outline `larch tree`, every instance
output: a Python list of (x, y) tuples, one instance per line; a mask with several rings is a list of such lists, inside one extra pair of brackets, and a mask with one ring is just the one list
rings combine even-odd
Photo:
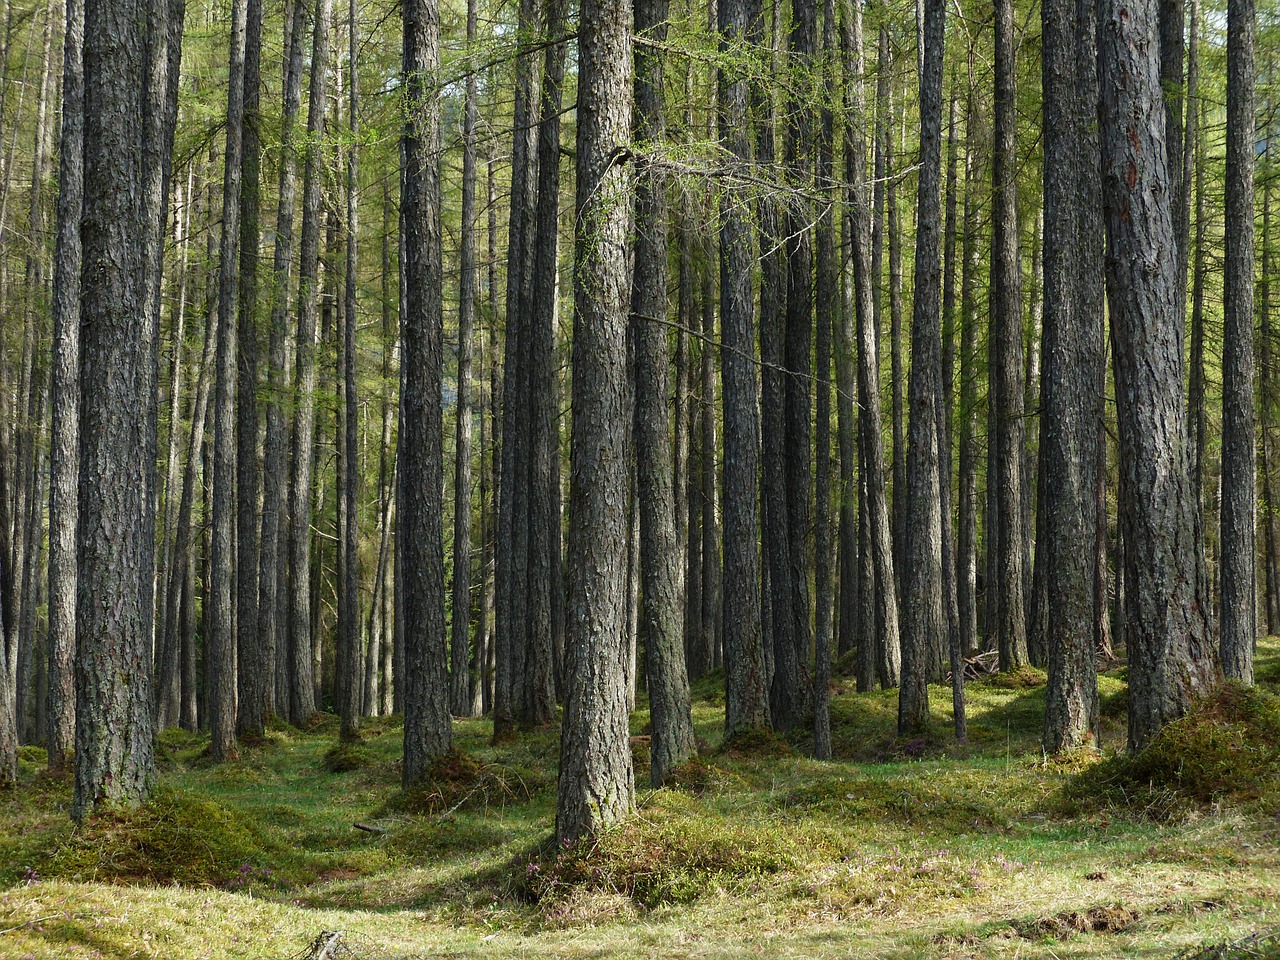
[(84, 17), (84, 186), (81, 228), (81, 380), (96, 387), (81, 393), (77, 543), (79, 578), (76, 613), (76, 772), (72, 814), (79, 822), (101, 807), (134, 806), (147, 798), (153, 778), (150, 592), (154, 502), (149, 496), (148, 461), (150, 434), (156, 414), (155, 380), (146, 369), (155, 363), (154, 328), (148, 323), (148, 234), (154, 212), (144, 187), (149, 171), (145, 130), (148, 119), (149, 28), (163, 35), (163, 19), (152, 0), (109, 1), (87, 0)]
[(898, 728), (901, 733), (922, 729), (929, 723), (928, 685), (931, 649), (943, 647), (946, 627), (942, 599), (941, 513), (937, 432), (938, 395), (941, 389), (940, 274), (941, 262), (941, 137), (945, 8), (943, 0), (926, 0), (924, 24), (925, 47), (920, 102), (920, 183), (918, 197), (915, 294), (912, 323), (911, 411), (907, 484), (909, 507), (907, 514), (903, 580), (904, 602), (901, 682), (899, 696)]
[(661, 171), (660, 151), (665, 131), (663, 111), (664, 55), (661, 49), (667, 35), (668, 0), (639, 0), (635, 8), (635, 30), (646, 42), (635, 46), (635, 140), (639, 149), (653, 151), (637, 179), (635, 209), (635, 268), (631, 295), (631, 337), (634, 354), (635, 449), (641, 532), (641, 597), (646, 646), (646, 670), (652, 718), (651, 777), (655, 787), (696, 752), (684, 648), (679, 554), (675, 534), (671, 423), (668, 409), (667, 274), (667, 182)]
[(1129, 747), (1140, 750), (1162, 725), (1186, 713), (1195, 698), (1208, 692), (1217, 682), (1218, 664), (1207, 620), (1207, 598), (1198, 594), (1197, 543), (1183, 400), (1183, 322), (1180, 314), (1171, 185), (1165, 150), (1165, 123), (1160, 81), (1155, 0), (1100, 0), (1098, 22), (1102, 181), (1107, 238), (1106, 273), (1110, 306), (1121, 464), (1121, 526), (1124, 540), (1125, 598), (1130, 669)]
[[(759, 423), (755, 353), (755, 317), (751, 275), (754, 252), (751, 218), (740, 199), (727, 192), (720, 200), (721, 372), (724, 407), (725, 509), (723, 519), (724, 589), (724, 655), (726, 682), (726, 736), (769, 726), (769, 695), (759, 611), (760, 557), (757, 548), (759, 525)], [(742, 168), (750, 161), (749, 118), (750, 94), (748, 77), (727, 63), (720, 68), (718, 78), (719, 133), (735, 167)], [(749, 29), (749, 0), (719, 0), (717, 10), (720, 50), (725, 53), (742, 51)]]
[(1099, 159), (1095, 117), (1097, 90), (1094, 6), (1069, 0), (1052, 0), (1042, 9), (1045, 152), (1043, 409), (1041, 423), (1043, 537), (1038, 544), (1045, 567), (1046, 613), (1049, 676), (1044, 733), (1045, 749), (1055, 754), (1085, 746), (1097, 731), (1098, 713), (1094, 601), (1097, 551), (1081, 548), (1096, 536), (1098, 445), (1105, 441), (1100, 432), (1105, 353), (1102, 313), (1100, 218), (1088, 198), (1097, 196)]
[(578, 37), (579, 71), (575, 245), (572, 408), (574, 412), (571, 456), (566, 687), (555, 834), (563, 842), (594, 834), (630, 814), (634, 808), (634, 776), (630, 751), (624, 657), (626, 610), (626, 511), (622, 506), (627, 474), (625, 443), (628, 407), (626, 331), (631, 289), (631, 266), (627, 249), (632, 226), (634, 187), (628, 150), (632, 116), (631, 4), (625, 0), (584, 0)]
[(404, 237), (404, 307), (400, 324), (402, 341), (399, 516), (400, 587), (403, 591), (404, 643), (404, 786), (417, 784), (434, 758), (448, 751), (451, 743), (444, 608), (443, 534), (443, 456), (441, 394), (443, 332), (439, 98), (440, 15), (437, 0), (407, 0), (403, 6), (403, 72), (406, 79), (405, 119), (402, 146), (404, 168), (401, 203)]
[(1254, 242), (1255, 88), (1257, 19), (1254, 0), (1232, 0), (1228, 7), (1225, 252), (1223, 359), (1223, 397), (1220, 595), (1221, 661), (1226, 677), (1252, 685), (1254, 651), (1257, 635), (1257, 512), (1255, 364), (1254, 359)]

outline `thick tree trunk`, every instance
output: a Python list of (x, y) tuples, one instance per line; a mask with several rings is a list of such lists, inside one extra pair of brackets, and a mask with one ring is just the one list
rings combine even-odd
[(632, 225), (633, 186), (630, 165), (617, 160), (631, 138), (631, 8), (627, 0), (586, 0), (583, 5), (579, 38), (579, 74), (575, 243), (573, 365), (571, 481), (568, 580), (567, 694), (561, 748), (556, 835), (563, 842), (596, 833), (628, 815), (634, 808), (634, 775), (630, 759), (621, 641), (625, 617), (625, 512), (617, 508), (627, 486), (624, 437), (627, 431), (626, 330), (631, 274), (626, 248)]
[(1043, 470), (1040, 478), (1043, 536), (1036, 546), (1044, 568), (1045, 618), (1049, 676), (1044, 735), (1044, 749), (1055, 754), (1087, 745), (1098, 724), (1096, 609), (1097, 552), (1083, 547), (1096, 539), (1098, 499), (1098, 444), (1105, 441), (1102, 432), (1105, 349), (1102, 313), (1100, 220), (1090, 199), (1099, 191), (1095, 108), (1097, 97), (1094, 6), (1070, 0), (1052, 0), (1042, 10), (1045, 151), (1043, 415), (1040, 432)]
[(441, 393), (442, 335), (442, 280), (439, 93), (434, 81), (439, 68), (439, 10), (436, 0), (407, 0), (404, 5), (404, 74), (408, 79), (408, 117), (403, 136), (404, 175), (401, 202), (405, 231), (405, 308), (401, 322), (401, 467), (399, 548), (402, 560), (405, 657), (404, 785), (411, 786), (423, 776), (431, 760), (449, 750), (451, 740), (444, 619), (444, 588), (442, 525), (443, 471)]
[(1099, 6), (1102, 168), (1108, 242), (1107, 262), (1122, 469), (1121, 494), (1130, 675), (1130, 748), (1139, 750), (1163, 724), (1184, 714), (1193, 700), (1216, 684), (1218, 670), (1207, 618), (1207, 597), (1199, 595), (1193, 494), (1186, 447), (1185, 410), (1182, 400), (1182, 320), (1178, 313), (1176, 252), (1156, 42), (1157, 24), (1154, 0), (1124, 3), (1102, 0)]
[(80, 490), (93, 493), (80, 498), (78, 520), (78, 569), (82, 572), (77, 599), (76, 782), (72, 813), (79, 822), (101, 806), (134, 806), (146, 797), (152, 781), (152, 741), (150, 591), (154, 502), (148, 497), (148, 446), (156, 414), (155, 380), (146, 370), (155, 362), (154, 328), (147, 323), (147, 243), (151, 212), (144, 187), (148, 172), (145, 151), (148, 20), (156, 29), (155, 8), (146, 3), (87, 1), (85, 9), (84, 79), (85, 155), (82, 226), (81, 379), (96, 386), (81, 395)]
[(1256, 11), (1254, 0), (1230, 0), (1228, 10), (1226, 166), (1225, 222), (1231, 225), (1225, 234), (1223, 373), (1222, 484), (1220, 590), (1221, 659), (1225, 676), (1250, 685), (1253, 681), (1253, 654), (1257, 635), (1256, 570), (1256, 435), (1254, 339), (1254, 184), (1255, 114), (1254, 110)]

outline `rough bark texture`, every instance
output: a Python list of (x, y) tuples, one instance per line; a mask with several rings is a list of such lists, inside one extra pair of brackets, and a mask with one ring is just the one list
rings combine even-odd
[[(631, 294), (631, 333), (635, 355), (635, 444), (641, 531), (640, 547), (642, 615), (645, 626), (646, 676), (652, 717), (651, 782), (660, 787), (672, 771), (696, 752), (683, 641), (680, 553), (676, 541), (670, 413), (668, 409), (667, 276), (667, 184), (655, 165), (646, 165), (638, 177), (635, 211), (635, 272)], [(635, 140), (640, 150), (661, 142), (666, 130), (663, 115), (664, 58), (659, 49), (667, 35), (668, 0), (639, 0), (635, 6), (635, 31), (658, 46), (635, 45)]]
[(573, 414), (568, 558), (567, 689), (561, 748), (555, 836), (563, 842), (596, 833), (630, 814), (634, 807), (634, 775), (631, 762), (623, 662), (626, 612), (625, 531), (627, 476), (624, 442), (628, 422), (626, 329), (631, 276), (627, 247), (632, 225), (633, 186), (627, 147), (631, 134), (631, 8), (627, 0), (585, 0), (578, 40), (579, 68), (572, 404)]
[(1218, 669), (1207, 620), (1206, 597), (1197, 595), (1194, 501), (1187, 452), (1182, 386), (1182, 321), (1177, 312), (1177, 275), (1170, 181), (1164, 147), (1164, 117), (1159, 78), (1155, 0), (1100, 0), (1098, 19), (1103, 193), (1107, 231), (1107, 278), (1111, 313), (1121, 464), (1121, 525), (1124, 539), (1125, 595), (1130, 671), (1129, 746), (1139, 750), (1162, 725), (1184, 714), (1194, 700), (1216, 684)]
[[(858, 429), (863, 471), (862, 508), (869, 535), (870, 578), (863, 577), (863, 590), (875, 598), (874, 624), (867, 623), (859, 661), (867, 667), (859, 670), (859, 688), (869, 687), (872, 673), (878, 673), (884, 686), (897, 685), (900, 673), (899, 612), (892, 527), (886, 492), (886, 471), (879, 387), (879, 359), (875, 318), (876, 280), (871, 231), (872, 211), (867, 194), (864, 125), (852, 121), (847, 128), (846, 151), (846, 178), (850, 185), (850, 221), (845, 225), (852, 238), (857, 350)], [(856, 8), (850, 15), (853, 34), (846, 39), (846, 57), (853, 56), (854, 76), (861, 77), (861, 18)], [(860, 82), (849, 86), (849, 114), (866, 116), (867, 109), (864, 90)], [(880, 634), (881, 643), (864, 642)]]
[[(475, 73), (470, 71), (466, 81), (463, 127), (463, 167), (459, 293), (457, 403), (455, 455), (455, 484), (450, 681), (451, 712), (458, 717), (471, 713), (471, 687), (468, 670), (470, 638), (471, 586), (471, 528), (472, 344), (475, 315), (475, 230), (477, 83)], [(466, 26), (468, 46), (475, 43), (477, 23), (477, 0), (468, 0)]]
[[(754, 248), (750, 218), (732, 196), (724, 195), (720, 201), (721, 371), (724, 406), (724, 483), (725, 509), (723, 518), (724, 598), (723, 616), (726, 687), (726, 736), (769, 726), (768, 677), (766, 673), (760, 615), (760, 562), (757, 547), (759, 532), (759, 424), (755, 354), (755, 328), (751, 276)], [(749, 162), (749, 83), (745, 74), (723, 67), (718, 76), (719, 129), (725, 146), (737, 165)], [(747, 0), (719, 0), (718, 21), (721, 51), (740, 50), (749, 29)]]
[(270, 702), (274, 697), (274, 650), (267, 648), (257, 628), (259, 616), (260, 486), (258, 381), (260, 328), (258, 310), (261, 118), (259, 111), (263, 9), (261, 0), (248, 0), (244, 66), (244, 107), (242, 119), (242, 165), (239, 252), (236, 460), (237, 485), (236, 504), (236, 585), (237, 683), (239, 694), (236, 724), (237, 734), (258, 737), (264, 732)]
[(260, 539), (258, 631), (263, 650), (274, 657), (274, 689), (270, 690), (271, 713), (289, 716), (288, 621), (282, 617), (282, 599), (287, 599), (288, 501), (289, 479), (288, 456), (288, 417), (284, 400), (288, 387), (289, 295), (295, 272), (294, 215), (297, 184), (297, 150), (295, 129), (300, 108), (306, 4), (293, 0), (291, 25), (283, 63), (283, 113), (277, 211), (270, 296), (267, 394), (263, 473), (263, 501)]
[[(524, 476), (525, 614), (515, 642), (523, 645), (518, 699), (520, 722), (529, 727), (541, 726), (554, 720), (556, 697), (556, 657), (554, 615), (560, 516), (557, 462), (559, 405), (555, 377), (556, 294), (558, 275), (560, 117), (566, 43), (552, 43), (545, 49), (537, 143), (537, 199), (532, 220), (533, 234), (531, 293), (523, 329), (526, 351), (524, 386), (528, 392), (521, 420), (522, 443), (517, 446), (517, 457), (523, 457)], [(565, 32), (565, 12), (562, 0), (548, 0), (544, 5), (545, 32), (557, 38)]]
[(436, 76), (439, 66), (439, 8), (436, 0), (407, 0), (404, 5), (404, 73), (408, 80), (409, 108), (402, 143), (404, 167), (401, 202), (405, 233), (403, 266), (406, 298), (402, 320), (400, 496), (398, 545), (401, 557), (405, 654), (404, 784), (409, 787), (420, 779), (432, 759), (447, 751), (451, 742), (444, 612), (441, 370), (443, 307), (441, 300), (442, 278), (439, 103)]
[(978, 133), (978, 100), (974, 83), (975, 50), (972, 43), (969, 48), (966, 117), (964, 226), (961, 247), (961, 324), (959, 358), (960, 377), (957, 506), (957, 601), (959, 620), (959, 644), (966, 656), (976, 650), (978, 645), (977, 573), (977, 445), (978, 399), (977, 382), (978, 346), (977, 287), (980, 259), (978, 239), (979, 205), (976, 198)]
[(942, 556), (937, 422), (941, 373), (940, 311), (942, 78), (945, 8), (943, 0), (927, 0), (925, 11), (925, 47), (921, 94), (920, 181), (917, 218), (916, 275), (912, 330), (911, 411), (907, 487), (910, 509), (906, 525), (906, 568), (903, 573), (904, 603), (904, 632), (898, 726), (902, 733), (927, 727), (929, 712), (927, 684), (930, 650), (943, 647), (946, 627), (942, 603)]
[(79, 0), (69, 0), (66, 6), (59, 167), (58, 224), (55, 253), (53, 301), (53, 359), (51, 373), (52, 411), (50, 461), (48, 641), (49, 646), (48, 755), (50, 769), (60, 770), (70, 764), (75, 738), (75, 698), (76, 536), (78, 488), (81, 240), (80, 225), (83, 192), (84, 128), (84, 81), (83, 74), (84, 4)]
[(306, 720), (316, 711), (313, 635), (311, 628), (311, 522), (315, 429), (315, 394), (316, 382), (315, 349), (321, 219), (322, 140), (324, 135), (330, 26), (333, 0), (319, 0), (314, 24), (303, 191), (303, 217), (300, 241), (297, 341), (295, 368), (296, 414), (292, 442), (293, 481), (289, 503), (290, 525), (289, 533), (290, 593), (288, 610), (291, 690), (290, 697), (290, 717), (296, 724)]
[(1254, 648), (1257, 636), (1256, 569), (1256, 433), (1254, 340), (1254, 168), (1255, 128), (1254, 105), (1256, 11), (1254, 0), (1230, 0), (1228, 11), (1226, 169), (1224, 315), (1221, 534), (1220, 542), (1221, 658), (1226, 677), (1252, 684)]
[(1020, 285), (1021, 267), (1018, 250), (1016, 109), (1013, 0), (997, 0), (995, 7), (995, 88), (994, 103), (992, 287), (991, 298), (993, 350), (996, 363), (991, 373), (992, 398), (996, 427), (994, 463), (998, 534), (995, 582), (989, 585), (988, 595), (998, 597), (998, 614), (995, 622), (1001, 670), (1011, 670), (1027, 662), (1027, 648), (1023, 581), (1024, 531), (1022, 507), (1025, 434), (1022, 419), (1024, 399), (1022, 321)]
[(150, 214), (143, 185), (148, 172), (144, 156), (146, 41), (150, 8), (147, 3), (87, 1), (85, 9), (85, 146), (81, 312), (81, 380), (97, 386), (81, 395), (80, 489), (94, 492), (79, 503), (76, 684), (76, 779), (72, 815), (80, 821), (100, 807), (133, 806), (145, 799), (152, 780), (151, 644), (149, 590), (154, 503), (148, 496), (148, 442), (156, 412), (155, 381), (145, 371), (154, 361), (154, 328), (147, 323), (147, 235)]
[(212, 632), (206, 650), (210, 696), (211, 754), (216, 763), (236, 757), (236, 638), (234, 630), (236, 611), (232, 608), (238, 594), (233, 584), (237, 570), (235, 548), (236, 431), (235, 414), (236, 403), (240, 189), (242, 180), (242, 136), (247, 0), (235, 0), (232, 6), (231, 39), (222, 208), (222, 228), (219, 253), (218, 336), (213, 419), (214, 436), (212, 576), (205, 595), (211, 607)]
[(346, 477), (343, 491), (345, 521), (343, 533), (345, 560), (342, 573), (339, 636), (338, 688), (336, 692), (342, 722), (340, 736), (353, 739), (358, 733), (358, 719), (363, 713), (363, 679), (360, 616), (359, 527), (360, 474), (358, 436), (357, 357), (358, 301), (358, 220), (360, 115), (358, 62), (359, 40), (356, 0), (350, 0), (348, 10), (349, 117), (348, 126), (351, 142), (348, 148), (347, 171), (345, 313), (343, 325), (343, 364), (344, 434), (340, 441), (345, 449)]
[(1097, 197), (1099, 159), (1095, 117), (1097, 82), (1095, 48), (1096, 9), (1094, 0), (1048, 0), (1042, 11), (1045, 151), (1043, 412), (1040, 433), (1043, 471), (1040, 478), (1043, 537), (1037, 545), (1044, 565), (1044, 580), (1049, 671), (1044, 736), (1044, 749), (1055, 754), (1084, 746), (1095, 733), (1098, 717), (1095, 622), (1096, 551), (1083, 548), (1097, 536), (1097, 477), (1105, 356), (1102, 312), (1100, 221), (1090, 198)]

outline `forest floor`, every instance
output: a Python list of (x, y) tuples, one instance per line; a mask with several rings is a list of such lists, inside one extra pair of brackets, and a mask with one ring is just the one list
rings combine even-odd
[[(558, 742), (553, 729), (525, 735), (511, 746), (490, 746), (487, 721), (456, 722), (459, 753), (436, 765), (433, 781), (408, 796), (399, 790), (401, 729), (395, 717), (367, 721), (360, 745), (336, 748), (336, 720), (323, 717), (311, 731), (276, 728), (234, 762), (215, 767), (204, 754), (208, 739), (170, 730), (161, 736), (156, 799), (139, 813), (98, 819), (77, 832), (68, 823), (70, 782), (41, 773), (42, 751), (24, 747), (20, 791), (0, 799), (0, 958), (315, 958), (311, 944), (331, 930), (329, 958), (862, 957), (1174, 957), (1280, 926), (1280, 699), (1239, 693), (1183, 728), (1142, 764), (1087, 756), (1046, 763), (1038, 744), (1044, 699), (1043, 674), (1030, 669), (969, 684), (970, 746), (958, 747), (950, 736), (950, 691), (934, 687), (935, 735), (906, 741), (895, 739), (896, 693), (852, 694), (852, 679), (837, 677), (832, 709), (836, 761), (808, 759), (806, 736), (722, 745), (723, 697), (716, 676), (696, 684), (695, 720), (704, 749), (671, 789), (639, 791), (637, 817), (584, 849), (549, 851)], [(1125, 688), (1119, 668), (1101, 679), (1106, 751), (1124, 747)], [(1280, 639), (1259, 645), (1260, 689), (1280, 693)], [(638, 783), (647, 779), (644, 705), (634, 716)], [(1280, 956), (1280, 942), (1255, 952), (1204, 952), (1203, 957)]]

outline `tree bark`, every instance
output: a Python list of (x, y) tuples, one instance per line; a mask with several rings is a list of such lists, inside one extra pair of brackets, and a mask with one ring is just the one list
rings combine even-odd
[(148, 27), (159, 30), (154, 7), (144, 1), (107, 3), (87, 0), (85, 10), (84, 67), (85, 166), (82, 224), (81, 379), (96, 386), (81, 395), (80, 491), (77, 542), (78, 568), (82, 573), (77, 599), (76, 783), (71, 814), (79, 822), (100, 807), (133, 806), (145, 799), (152, 781), (152, 741), (150, 591), (154, 503), (148, 495), (148, 443), (156, 414), (155, 380), (146, 371), (154, 361), (154, 328), (147, 321), (147, 237), (152, 213), (144, 187), (148, 172), (145, 150)]
[(52, 308), (53, 320), (53, 357), (51, 373), (51, 405), (48, 634), (49, 652), (48, 760), (51, 771), (70, 766), (75, 742), (76, 566), (76, 540), (78, 483), (81, 250), (80, 228), (84, 186), (84, 94), (83, 53), (85, 22), (84, 0), (69, 0), (66, 5), (59, 166), (59, 185)]
[(929, 651), (944, 644), (945, 621), (942, 603), (941, 514), (937, 433), (941, 371), (940, 291), (941, 215), (940, 211), (942, 82), (945, 6), (943, 0), (926, 0), (924, 69), (921, 88), (920, 181), (918, 198), (915, 295), (912, 326), (911, 431), (907, 486), (910, 509), (906, 525), (906, 569), (902, 572), (905, 598), (902, 668), (898, 723), (899, 733), (923, 729), (929, 722), (928, 690)]
[(1182, 321), (1177, 311), (1176, 253), (1157, 51), (1157, 21), (1154, 0), (1122, 4), (1105, 0), (1099, 4), (1102, 169), (1107, 232), (1107, 278), (1110, 304), (1122, 470), (1121, 494), (1130, 677), (1130, 749), (1141, 749), (1162, 725), (1184, 714), (1194, 699), (1216, 685), (1218, 670), (1196, 567), (1197, 543), (1182, 399)]
[(584, 0), (579, 33), (579, 74), (575, 240), (573, 368), (570, 518), (568, 554), (567, 689), (562, 738), (556, 825), (557, 840), (568, 841), (594, 834), (630, 814), (634, 807), (634, 780), (629, 745), (621, 640), (625, 617), (625, 511), (619, 508), (628, 483), (624, 439), (627, 431), (626, 328), (631, 272), (626, 250), (632, 224), (633, 187), (627, 148), (631, 134), (631, 8), (627, 0)]
[(293, 481), (289, 504), (290, 525), (289, 536), (290, 586), (289, 622), (290, 670), (290, 718), (295, 724), (305, 721), (316, 711), (313, 642), (317, 642), (311, 631), (311, 531), (315, 430), (315, 349), (320, 241), (323, 145), (332, 0), (320, 0), (315, 13), (308, 112), (307, 146), (303, 179), (303, 218), (301, 228), (297, 339), (295, 362), (296, 413), (292, 442)]
[(1023, 576), (1024, 538), (1022, 504), (1024, 476), (1021, 469), (1025, 455), (1022, 319), (1020, 285), (1021, 266), (1018, 252), (1016, 108), (1013, 0), (997, 0), (995, 7), (995, 73), (992, 216), (993, 220), (991, 305), (995, 363), (991, 379), (996, 428), (994, 461), (998, 535), (995, 582), (988, 587), (999, 598), (996, 628), (1000, 670), (1009, 671), (1027, 662), (1027, 648)]
[(431, 760), (447, 751), (451, 741), (445, 633), (442, 524), (443, 472), (441, 395), (442, 311), (441, 199), (439, 170), (440, 108), (438, 88), (440, 16), (437, 0), (407, 0), (404, 5), (404, 74), (408, 79), (408, 113), (403, 138), (404, 174), (401, 203), (405, 230), (405, 308), (401, 322), (401, 476), (398, 544), (402, 558), (405, 671), (404, 786), (412, 786), (423, 776)]
[(1226, 164), (1225, 251), (1223, 366), (1222, 499), (1220, 548), (1221, 654), (1224, 676), (1250, 685), (1253, 681), (1253, 654), (1257, 635), (1256, 568), (1256, 434), (1254, 340), (1254, 236), (1255, 76), (1256, 12), (1254, 0), (1232, 0), (1228, 7)]

